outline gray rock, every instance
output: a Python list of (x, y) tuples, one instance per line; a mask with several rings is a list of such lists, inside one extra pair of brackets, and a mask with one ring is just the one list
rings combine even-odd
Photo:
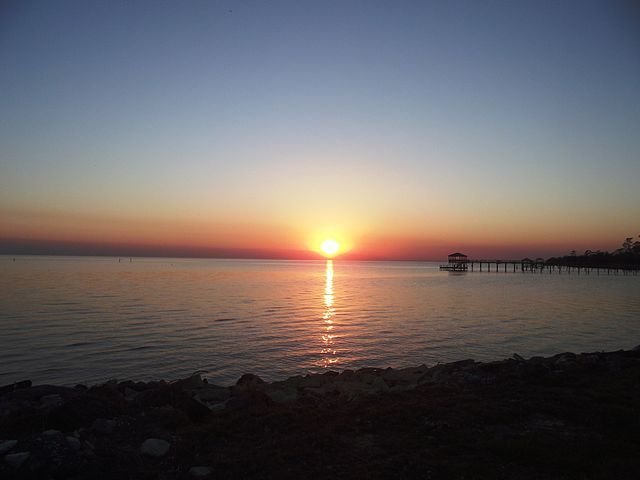
[(112, 433), (114, 429), (116, 424), (114, 420), (109, 420), (101, 418), (97, 418), (92, 424), (91, 429), (96, 432), (104, 435), (108, 435)]
[(283, 387), (284, 388), (292, 388), (296, 389), (301, 385), (299, 384), (303, 381), (304, 377), (300, 375), (290, 377), (283, 381), (279, 382), (274, 382), (275, 385), (279, 385)]
[(5, 463), (11, 467), (15, 468), (19, 468), (30, 456), (30, 452), (20, 452), (12, 454), (8, 454), (4, 457)]
[(195, 390), (195, 394), (201, 401), (206, 402), (219, 402), (227, 400), (230, 396), (230, 392), (229, 388), (212, 385), (203, 384), (203, 385)]
[(190, 468), (189, 473), (192, 476), (196, 478), (204, 478), (210, 475), (212, 471), (211, 467), (205, 466), (195, 466)]
[(600, 355), (598, 354), (583, 354), (585, 353), (578, 355), (576, 358), (577, 363), (584, 366), (592, 366), (596, 365), (599, 361), (600, 359)]
[(134, 400), (139, 394), (139, 392), (135, 390), (128, 387), (125, 387), (123, 393), (125, 397), (126, 400)]
[(266, 384), (259, 376), (252, 374), (243, 374), (235, 385), (248, 388), (254, 388), (261, 385)]
[(332, 382), (333, 379), (327, 376), (319, 375), (308, 375), (298, 382), (299, 388), (306, 389), (316, 389), (321, 387), (328, 383)]
[(8, 440), (1, 443), (0, 444), (0, 455), (2, 455), (8, 452), (18, 444), (17, 440)]
[(149, 438), (144, 441), (141, 446), (140, 450), (141, 454), (157, 458), (164, 456), (168, 451), (170, 447), (170, 443), (164, 440), (155, 438)]
[(445, 383), (449, 379), (450, 375), (446, 366), (444, 365), (439, 365), (434, 367), (420, 379), (418, 383)]
[(576, 355), (570, 352), (568, 352), (561, 354), (554, 356), (554, 365), (561, 368), (566, 367), (573, 366), (576, 362)]
[(413, 384), (426, 372), (426, 368), (397, 369), (387, 368), (382, 377), (387, 384), (391, 386), (397, 386)]
[(43, 437), (54, 437), (62, 434), (61, 433), (59, 430), (52, 429), (48, 429), (50, 430), (43, 431), (42, 434)]
[(299, 398), (298, 390), (294, 388), (289, 388), (275, 387), (271, 386), (265, 389), (266, 395), (275, 403), (287, 403), (295, 401)]
[(183, 390), (187, 390), (187, 391), (195, 389), (204, 386), (202, 385), (207, 385), (201, 378), (200, 374), (195, 374), (187, 378), (175, 381), (173, 384)]
[(463, 382), (466, 384), (478, 384), (482, 383), (482, 377), (479, 376), (472, 373), (466, 372), (464, 372), (463, 377)]
[(62, 396), (58, 394), (50, 394), (48, 395), (44, 395), (40, 400), (42, 408), (53, 408), (62, 405), (64, 402)]
[(209, 410), (213, 412), (217, 412), (221, 411), (225, 409), (227, 405), (227, 402), (203, 402), (203, 403)]
[(80, 449), (81, 447), (81, 443), (79, 439), (75, 437), (71, 436), (66, 436), (66, 440), (68, 444), (72, 449), (76, 451)]

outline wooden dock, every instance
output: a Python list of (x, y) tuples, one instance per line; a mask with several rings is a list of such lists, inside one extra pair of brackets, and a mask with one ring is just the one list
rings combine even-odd
[(636, 265), (613, 265), (605, 266), (583, 265), (556, 265), (538, 261), (506, 260), (480, 259), (478, 260), (469, 260), (456, 262), (440, 265), (440, 270), (454, 272), (480, 272), (511, 273), (524, 272), (533, 273), (583, 274), (590, 275), (640, 275), (640, 266)]

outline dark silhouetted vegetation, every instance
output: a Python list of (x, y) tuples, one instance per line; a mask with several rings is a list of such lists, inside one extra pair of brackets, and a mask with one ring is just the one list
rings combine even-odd
[(573, 249), (569, 255), (562, 257), (555, 257), (548, 259), (546, 263), (551, 265), (593, 267), (607, 267), (640, 266), (640, 241), (636, 240), (632, 237), (627, 237), (622, 244), (622, 247), (612, 252), (586, 250), (581, 256)]

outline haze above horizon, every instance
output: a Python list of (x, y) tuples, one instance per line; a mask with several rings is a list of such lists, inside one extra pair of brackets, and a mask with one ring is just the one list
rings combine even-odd
[(344, 259), (438, 259), (457, 249), (477, 258), (563, 255), (574, 249), (615, 250), (622, 239), (640, 232), (640, 9), (629, 2), (570, 1), (556, 2), (302, 2), (134, 2), (4, 2), (0, 10), (0, 254), (59, 250), (68, 254), (105, 250), (189, 255), (198, 251), (220, 256), (262, 255), (277, 258), (310, 258), (323, 240), (334, 239), (344, 248)]

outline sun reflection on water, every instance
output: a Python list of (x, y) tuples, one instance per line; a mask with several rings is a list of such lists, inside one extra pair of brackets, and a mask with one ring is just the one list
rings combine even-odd
[(335, 314), (334, 299), (333, 274), (333, 260), (327, 259), (326, 264), (324, 299), (323, 323), (322, 340), (322, 347), (321, 351), (322, 359), (322, 366), (326, 368), (337, 362), (336, 351), (334, 347), (334, 341), (335, 335), (333, 334), (334, 324), (333, 318)]

